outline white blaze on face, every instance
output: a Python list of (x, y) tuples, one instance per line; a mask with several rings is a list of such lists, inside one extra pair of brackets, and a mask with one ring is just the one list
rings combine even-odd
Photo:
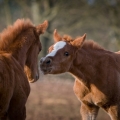
[(45, 57), (51, 56), (55, 56), (55, 55), (59, 49), (63, 48), (66, 44), (66, 42), (62, 41), (57, 42), (53, 47), (53, 51), (52, 49), (51, 53), (50, 53)]

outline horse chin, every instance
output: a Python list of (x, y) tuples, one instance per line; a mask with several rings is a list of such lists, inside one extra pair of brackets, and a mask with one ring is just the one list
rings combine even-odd
[(51, 74), (53, 73), (51, 73), (52, 69), (53, 68), (44, 68), (46, 69), (42, 68), (41, 70), (44, 75)]
[(33, 79), (28, 81), (30, 82), (28, 83), (33, 83), (37, 81), (38, 80)]
[(44, 75), (51, 74), (53, 74), (49, 71), (42, 71), (42, 72)]
[(33, 79), (28, 79), (29, 81), (29, 83), (33, 83), (37, 81), (39, 78), (39, 76), (37, 76)]
[(34, 83), (36, 81), (33, 79), (28, 81), (30, 82), (28, 83)]
[[(46, 74), (60, 74), (62, 72), (58, 71), (57, 67), (53, 67), (55, 68), (48, 69), (47, 72), (43, 73)], [(58, 68), (59, 68), (59, 67), (58, 66)]]

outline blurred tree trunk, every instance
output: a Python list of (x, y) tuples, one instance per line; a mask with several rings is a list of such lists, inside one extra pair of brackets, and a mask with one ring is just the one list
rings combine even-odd
[(28, 18), (28, 16), (30, 16), (29, 10), (29, 6), (26, 0), (15, 0), (15, 1), (22, 9), (21, 10), (21, 14), (22, 16), (20, 17), (24, 18)]
[(31, 9), (32, 17), (33, 21), (35, 24), (39, 24), (43, 22), (44, 20), (48, 20), (49, 24), (49, 25), (46, 32), (45, 33), (47, 32), (47, 34), (45, 34), (44, 38), (43, 36), (41, 41), (43, 48), (42, 46), (42, 50), (40, 56), (44, 56), (47, 52), (47, 48), (48, 48), (50, 42), (49, 40), (51, 35), (50, 35), (48, 31), (49, 31), (49, 29), (51, 26), (51, 20), (52, 22), (57, 13), (56, 7), (52, 7), (50, 0), (42, 0), (40, 1), (36, 0), (32, 0)]
[(40, 10), (39, 4), (37, 0), (32, 0), (31, 7), (31, 12), (33, 21), (35, 24), (39, 24), (40, 23), (40, 19), (41, 17), (39, 10)]
[(11, 24), (12, 24), (12, 19), (11, 10), (9, 4), (9, 0), (4, 0), (4, 9), (6, 20), (6, 24), (7, 26)]
[(113, 6), (109, 8), (111, 18), (110, 21), (111, 26), (114, 33), (114, 35), (116, 38), (120, 46), (120, 2), (118, 2), (116, 6)]
[[(41, 8), (41, 5), (40, 7), (41, 2), (40, 0), (39, 4), (37, 0), (32, 0), (31, 7), (31, 12), (33, 23), (35, 23), (37, 25), (42, 23), (44, 21), (41, 20), (42, 16), (41, 12), (40, 14), (41, 10), (40, 12)], [(42, 42), (41, 40), (42, 46), (42, 50), (40, 54), (42, 57), (44, 54), (45, 49), (46, 49), (44, 44), (44, 40)], [(44, 38), (43, 36), (42, 39), (44, 39)]]
[[(102, 2), (98, 0), (94, 0), (99, 4), (95, 5), (95, 9), (99, 11), (98, 14), (101, 13), (103, 13), (104, 17), (106, 17), (108, 19), (108, 23), (110, 30), (111, 35), (115, 40), (116, 38), (116, 40), (118, 43), (120, 47), (120, 21), (119, 23), (120, 19), (120, 0), (111, 0), (109, 1), (103, 0), (103, 2)], [(100, 12), (99, 10), (100, 8)]]

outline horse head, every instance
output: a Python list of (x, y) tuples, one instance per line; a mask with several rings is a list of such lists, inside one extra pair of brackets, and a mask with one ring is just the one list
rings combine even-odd
[[(47, 21), (43, 21), (45, 22), (35, 27), (34, 31), (32, 33), (34, 34), (34, 38), (32, 39), (34, 39), (31, 45), (28, 50), (26, 56), (27, 54), (26, 59), (25, 66), (24, 68), (25, 72), (27, 75), (29, 82), (32, 82), (30, 83), (37, 81), (39, 78), (38, 62), (38, 55), (42, 48), (41, 43), (39, 39), (39, 35), (44, 33), (48, 25), (48, 22)], [(31, 39), (33, 38), (28, 38)]]
[(49, 55), (48, 53), (45, 57), (41, 58), (40, 63), (41, 70), (42, 70), (44, 74), (57, 74), (61, 73), (68, 72), (73, 63), (73, 61), (75, 58), (77, 50), (81, 48), (83, 44), (86, 37), (86, 34), (85, 34), (81, 37), (74, 39), (73, 39), (69, 36), (65, 36), (61, 37), (57, 32), (55, 29), (54, 34), (54, 41), (55, 43), (51, 46), (49, 48)]

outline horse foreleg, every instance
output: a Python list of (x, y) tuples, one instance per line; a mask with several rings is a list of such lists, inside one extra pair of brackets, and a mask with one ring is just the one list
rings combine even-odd
[(95, 120), (97, 116), (99, 109), (99, 107), (95, 106), (91, 106), (91, 107), (82, 103), (80, 108), (80, 112), (82, 117), (82, 120)]
[(26, 107), (25, 106), (27, 98), (25, 95), (26, 94), (18, 94), (18, 96), (16, 95), (17, 96), (14, 95), (11, 100), (10, 105), (9, 103), (8, 116), (9, 120), (25, 120), (26, 118)]
[(10, 111), (9, 112), (8, 117), (9, 115), (9, 120), (25, 120), (26, 118), (26, 108), (25, 107), (23, 108), (13, 110), (15, 109), (13, 109)]

